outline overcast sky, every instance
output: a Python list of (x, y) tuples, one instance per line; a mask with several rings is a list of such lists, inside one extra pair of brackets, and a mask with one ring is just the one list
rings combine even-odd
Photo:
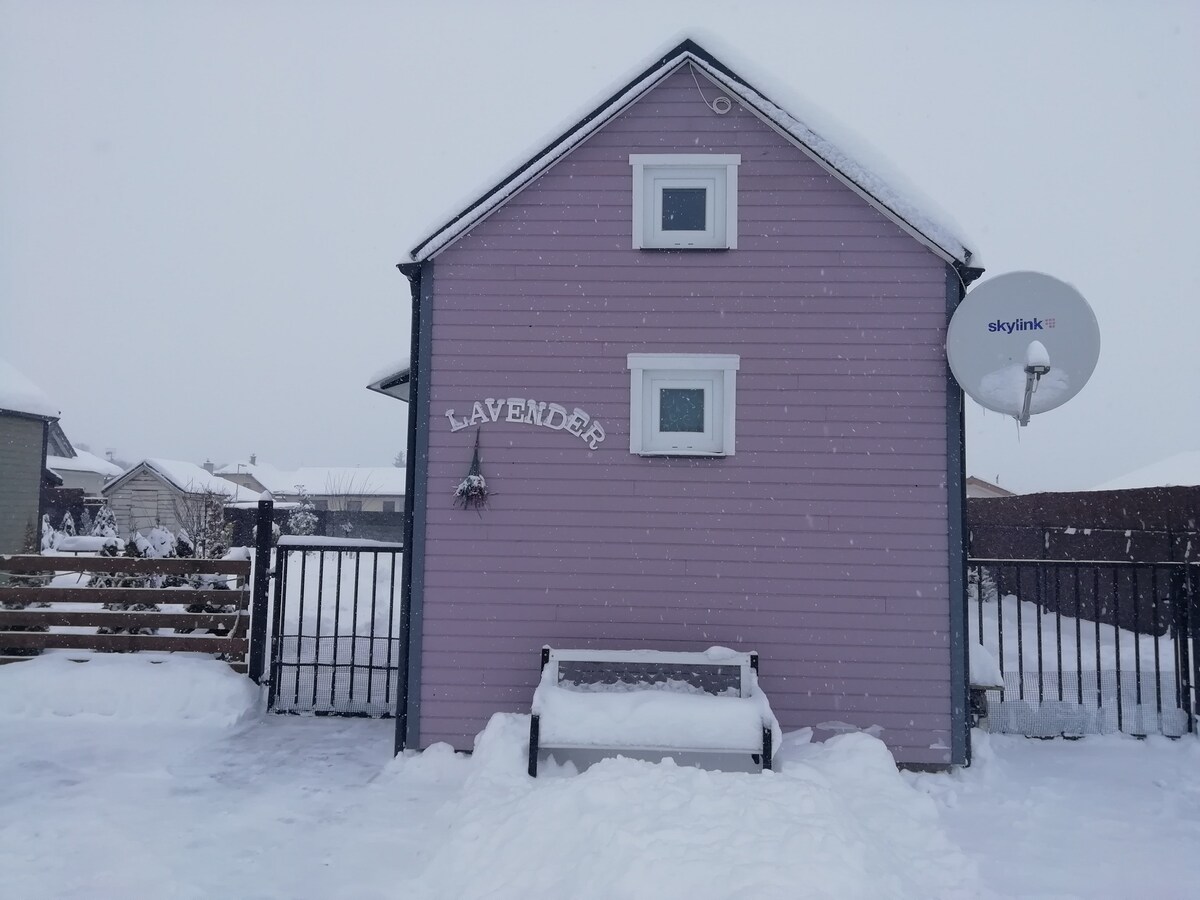
[(1104, 345), (1094, 378), (1077, 399), (1019, 431), (1014, 421), (968, 404), (969, 471), (1019, 490), (1085, 488), (1180, 450), (1200, 448), (1200, 280), (1195, 263), (1200, 180), (1200, 2), (819, 3), (715, 2), (296, 3), (38, 2), (0, 3), (0, 350), (59, 403), (68, 435), (100, 452), (226, 462), (254, 453), (278, 465), (388, 464), (404, 442), (404, 405), (363, 390), (375, 370), (407, 357), (408, 286), (394, 268), (417, 239), (678, 38), (691, 33), (778, 99), (796, 98), (858, 136), (958, 221), (991, 273), (1036, 268), (1073, 283), (1093, 303)]

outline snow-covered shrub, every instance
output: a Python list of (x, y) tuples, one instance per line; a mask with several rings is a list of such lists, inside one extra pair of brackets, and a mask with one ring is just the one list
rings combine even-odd
[(304, 485), (297, 485), (299, 497), (299, 505), (290, 512), (287, 523), (288, 534), (305, 536), (314, 534), (318, 523), (318, 518), (315, 512), (315, 506), (305, 489)]
[(106, 503), (98, 508), (90, 532), (94, 536), (117, 538), (117, 525), (114, 513)]

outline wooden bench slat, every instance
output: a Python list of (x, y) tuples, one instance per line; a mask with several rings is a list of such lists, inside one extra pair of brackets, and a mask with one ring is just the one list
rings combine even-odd
[(249, 589), (222, 590), (206, 589), (202, 590), (178, 589), (73, 587), (9, 587), (0, 587), (0, 603), (35, 603), (39, 602), (90, 603), (112, 603), (179, 604), (208, 603), (213, 605), (232, 606), (248, 608), (250, 593)]
[(251, 564), (248, 560), (224, 560), (181, 558), (147, 559), (122, 557), (12, 555), (0, 555), (0, 572), (24, 574), (48, 572), (83, 572), (103, 574), (159, 574), (192, 575), (210, 574), (249, 577)]
[(90, 627), (135, 628), (209, 628), (222, 627), (233, 629), (246, 617), (237, 613), (167, 613), (150, 611), (136, 612), (96, 611), (70, 611), (38, 609), (0, 611), (0, 635), (13, 626)]
[(47, 649), (51, 648), (120, 651), (189, 651), (207, 653), (222, 653), (243, 656), (248, 651), (248, 638), (227, 638), (207, 636), (165, 635), (97, 635), (30, 632), (0, 632), (0, 652), (9, 649)]

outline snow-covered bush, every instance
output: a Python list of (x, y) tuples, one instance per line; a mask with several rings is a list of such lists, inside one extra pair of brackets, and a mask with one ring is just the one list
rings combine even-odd
[(98, 508), (90, 532), (93, 536), (117, 538), (117, 525), (114, 513), (106, 503)]
[(305, 536), (314, 534), (318, 523), (318, 518), (315, 512), (315, 506), (305, 489), (304, 485), (297, 485), (299, 497), (299, 505), (290, 512), (287, 522), (288, 534)]

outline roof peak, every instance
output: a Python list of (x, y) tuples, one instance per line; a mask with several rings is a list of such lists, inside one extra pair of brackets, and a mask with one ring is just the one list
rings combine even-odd
[(886, 180), (845, 151), (843, 142), (830, 141), (753, 86), (691, 37), (685, 37), (607, 98), (414, 247), (410, 256), (419, 262), (435, 256), (544, 172), (684, 63), (690, 62), (713, 82), (736, 96), (737, 102), (800, 149), (910, 235), (949, 263), (964, 266), (972, 261), (972, 253), (947, 225), (940, 222), (895, 188), (895, 179)]

